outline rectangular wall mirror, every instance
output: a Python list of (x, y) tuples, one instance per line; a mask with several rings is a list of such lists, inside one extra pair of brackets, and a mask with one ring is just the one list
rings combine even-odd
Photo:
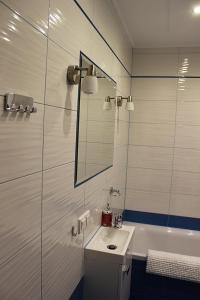
[(113, 156), (115, 124), (115, 103), (114, 98), (109, 104), (105, 105), (105, 100), (107, 97), (116, 98), (116, 82), (105, 73), (93, 62), (83, 54), (81, 52), (80, 61), (80, 67), (88, 69), (93, 66), (96, 72), (97, 89), (95, 93), (88, 94), (86, 85), (90, 84), (85, 77), (87, 75), (87, 71), (81, 71), (81, 77), (79, 87), (78, 112), (77, 125), (76, 151), (75, 172), (75, 186), (79, 185), (112, 166), (113, 162)]

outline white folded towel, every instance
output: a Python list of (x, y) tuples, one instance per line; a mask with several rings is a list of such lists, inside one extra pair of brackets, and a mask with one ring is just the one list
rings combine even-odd
[(200, 257), (189, 256), (172, 253), (152, 250), (148, 250), (146, 272), (149, 273), (167, 277), (190, 281), (196, 282), (200, 283)]

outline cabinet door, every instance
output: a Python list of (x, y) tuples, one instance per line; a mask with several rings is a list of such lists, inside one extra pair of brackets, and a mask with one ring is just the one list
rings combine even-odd
[(125, 258), (124, 263), (125, 264), (121, 265), (119, 277), (119, 300), (129, 300), (130, 295), (131, 279), (132, 261), (132, 256), (127, 255)]

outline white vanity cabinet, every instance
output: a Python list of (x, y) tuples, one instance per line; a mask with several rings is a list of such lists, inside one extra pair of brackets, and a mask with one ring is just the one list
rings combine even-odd
[[(125, 228), (125, 224), (123, 228), (124, 229), (116, 229), (112, 228), (104, 230), (108, 232), (99, 233), (99, 236), (95, 236), (93, 239), (97, 238), (98, 241), (92, 240), (85, 249), (85, 264), (84, 287), (84, 300), (129, 300), (131, 279), (132, 257), (128, 253), (128, 246), (133, 235), (134, 229), (129, 228), (130, 232), (126, 237), (126, 241), (122, 239), (123, 231)], [(111, 250), (106, 247), (110, 245), (116, 245), (117, 249)], [(121, 230), (121, 233), (118, 232)]]
[(120, 271), (119, 286), (119, 299), (122, 300), (129, 300), (130, 295), (131, 281), (132, 262), (132, 256), (131, 256), (127, 254), (125, 258), (125, 261)]

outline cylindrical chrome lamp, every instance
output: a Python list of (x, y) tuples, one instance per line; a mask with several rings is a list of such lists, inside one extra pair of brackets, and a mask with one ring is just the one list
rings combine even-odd
[(98, 92), (98, 80), (96, 76), (96, 70), (94, 66), (95, 65), (90, 65), (88, 69), (87, 70), (87, 75), (83, 78), (81, 87), (83, 92), (87, 94), (94, 94)]
[(129, 111), (134, 111), (134, 104), (132, 98), (132, 96), (128, 96), (127, 99), (126, 109)]
[(112, 109), (111, 96), (110, 98), (109, 96), (105, 98), (103, 106), (103, 110), (111, 110)]
[(96, 70), (94, 65), (90, 65), (88, 68), (84, 67), (74, 66), (76, 65), (72, 65), (68, 67), (67, 74), (67, 83), (71, 85), (76, 85), (80, 83), (80, 72), (83, 71), (87, 71), (87, 72), (86, 76), (82, 79), (82, 83), (81, 87), (83, 92), (87, 94), (94, 94), (98, 92), (98, 80), (96, 74)]

